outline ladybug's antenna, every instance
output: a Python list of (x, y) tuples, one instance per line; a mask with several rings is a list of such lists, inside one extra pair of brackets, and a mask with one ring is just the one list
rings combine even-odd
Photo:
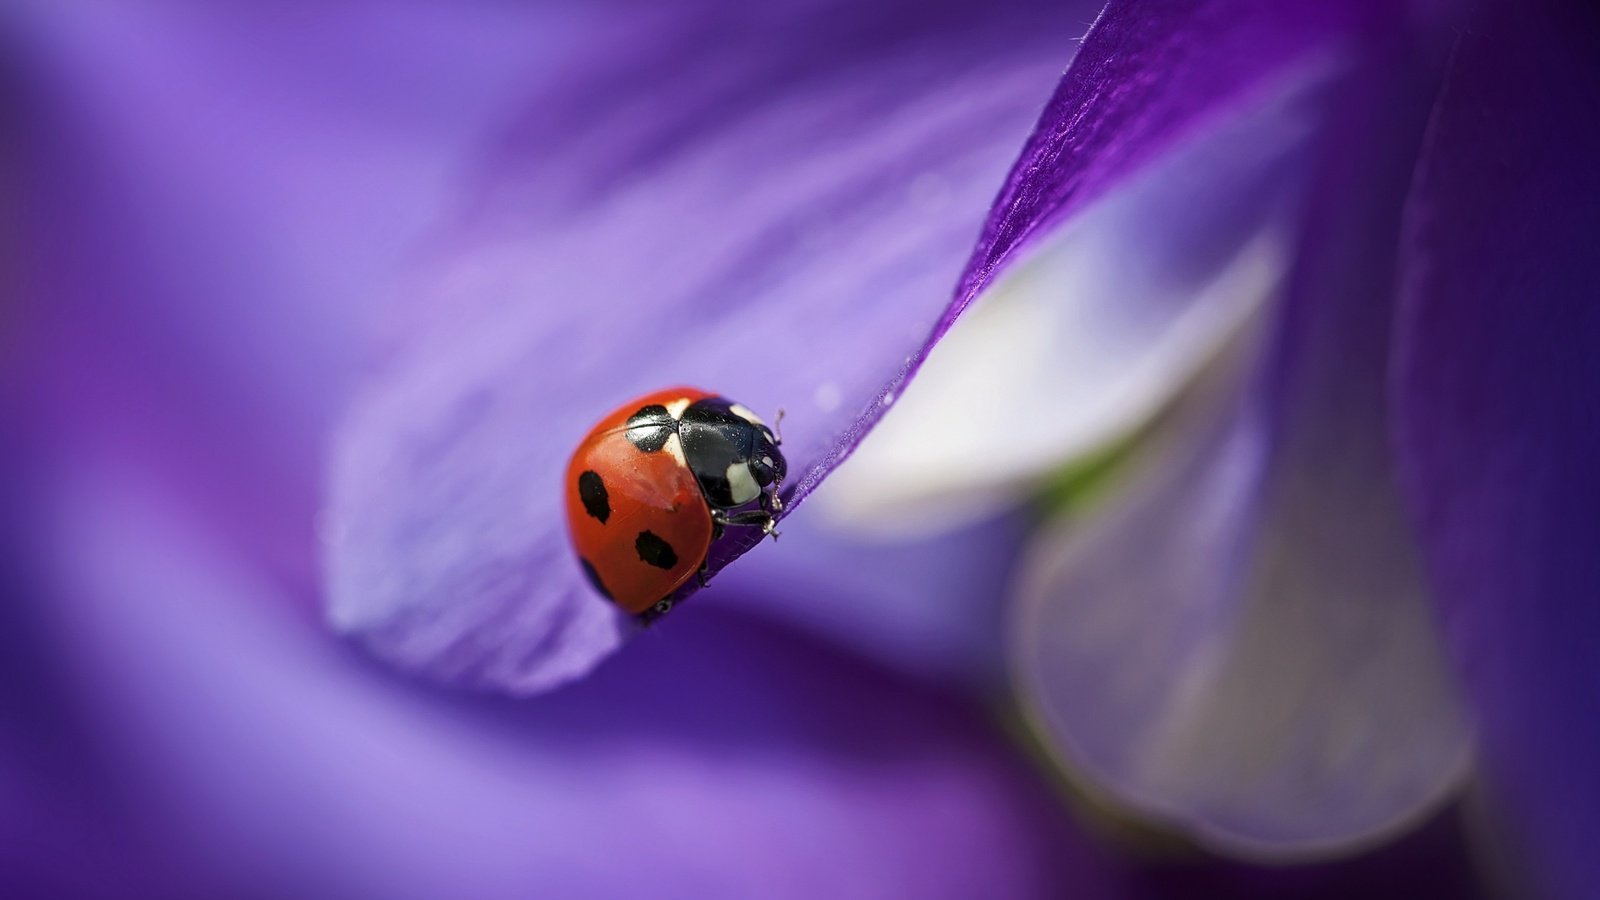
[(785, 415), (785, 410), (781, 408), (776, 411), (773, 428), (774, 430), (775, 444), (781, 446), (782, 442), (781, 427), (781, 423)]

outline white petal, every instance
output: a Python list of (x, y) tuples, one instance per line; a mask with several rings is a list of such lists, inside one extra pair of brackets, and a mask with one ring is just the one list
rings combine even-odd
[(1110, 798), (1189, 833), (1215, 848), (1256, 857), (1298, 859), (1360, 846), (1429, 814), (1459, 784), (1469, 762), (1469, 741), (1436, 642), (1410, 539), (1391, 492), (1345, 477), (1357, 473), (1320, 459), (1288, 476), (1294, 487), (1264, 496), (1265, 436), (1248, 417), (1228, 418), (1226, 389), (1186, 403), (1172, 429), (1128, 474), (1128, 489), (1087, 522), (1058, 522), (1041, 534), (1025, 560), (1011, 642), (1014, 674), (1032, 721), (1073, 770)]

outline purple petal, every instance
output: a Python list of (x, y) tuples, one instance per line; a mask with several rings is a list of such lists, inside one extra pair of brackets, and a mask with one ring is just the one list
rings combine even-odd
[(1594, 252), (1600, 229), (1600, 19), (1588, 3), (1485, 4), (1490, 12), (1462, 37), (1435, 117), (1412, 202), (1397, 391), (1408, 486), (1415, 501), (1446, 630), (1480, 724), (1485, 768), (1502, 826), (1530, 868), (1540, 896), (1587, 897), (1600, 881), (1595, 841), (1600, 832), (1600, 644), (1600, 436), (1594, 414), (1600, 390), (1600, 257)]
[(1138, 174), (1026, 249), (939, 345), (868, 441), (831, 478), (819, 510), (866, 532), (927, 532), (1022, 504), (1066, 464), (1128, 438), (1204, 367), (1276, 291), (1286, 269), (1310, 157), (1307, 146), (1336, 66), (1329, 58), (1286, 71), (1273, 85), (1202, 128)]
[[(680, 60), (655, 43), (632, 77), (624, 44), (605, 58), (623, 70), (574, 74), (534, 107), (554, 121), (514, 132), (519, 162), (487, 204), (494, 214), (446, 255), (410, 328), (414, 338), (351, 414), (336, 449), (331, 488), (330, 617), (390, 659), (437, 676), (524, 692), (545, 688), (588, 670), (623, 638), (628, 625), (588, 587), (567, 547), (558, 480), (568, 454), (597, 415), (635, 394), (672, 383), (700, 384), (765, 412), (787, 406), (784, 436), (793, 476), (803, 484), (870, 396), (902, 367), (937, 317), (987, 201), (1080, 25), (1073, 10), (951, 9), (885, 29), (874, 11), (818, 8), (784, 21), (709, 21), (681, 35)], [(594, 119), (590, 105), (640, 107), (637, 115)], [(683, 69), (671, 77), (653, 71), (664, 53)], [(648, 92), (613, 97), (618, 79)], [(684, 109), (697, 127), (684, 135)]]
[[(763, 411), (785, 407), (793, 508), (868, 430), (957, 313), (1025, 236), (1089, 198), (1270, 73), (1334, 39), (1344, 8), (1306, 13), (1284, 4), (1214, 4), (1157, 14), (1118, 6), (1101, 19), (1019, 163), (965, 276), (958, 271), (989, 197), (1048, 83), (1081, 30), (1082, 10), (1058, 5), (859, 9), (854, 3), (775, 13), (772, 19), (707, 17), (666, 26), (652, 19), (647, 44), (626, 27), (590, 39), (609, 69), (566, 72), (500, 154), (519, 162), (486, 188), (481, 217), (443, 250), (387, 368), (352, 411), (339, 437), (330, 483), (329, 618), (387, 659), (435, 677), (518, 692), (542, 690), (590, 670), (631, 628), (587, 587), (564, 542), (557, 479), (567, 455), (596, 416), (632, 395), (673, 383), (697, 383)], [(756, 542), (736, 534), (712, 555), (713, 571)]]
[[(981, 713), (772, 628), (708, 610), (568, 691), (524, 703), (443, 694), (398, 682), (285, 611), (296, 603), (135, 476), (81, 464), (35, 514), (34, 544), (46, 550), (51, 602), (35, 605), (55, 668), (74, 689), (57, 709), (87, 726), (67, 774), (125, 805), (103, 812), (108, 840), (136, 840), (185, 892), (206, 896), (528, 897), (533, 896), (1041, 896), (1106, 890), (1093, 862), (1044, 787), (984, 723)], [(37, 868), (78, 864), (77, 852)]]
[(1017, 671), (1045, 732), (1093, 783), (1120, 800), (1226, 850), (1282, 858), (1341, 851), (1415, 822), (1455, 788), (1466, 769), (1468, 739), (1434, 634), (1413, 543), (1396, 495), (1389, 453), (1385, 376), (1399, 212), (1443, 55), (1388, 31), (1363, 50), (1355, 76), (1341, 87), (1321, 149), (1318, 183), (1307, 209), (1298, 262), (1260, 360), (1239, 394), (1225, 390), (1179, 417), (1165, 453), (1131, 474), (1122, 496), (1089, 522), (1059, 525), (1041, 541), (1025, 579), (1016, 637)]
[[(1266, 0), (1206, 0), (1183, 4), (1110, 3), (1085, 39), (1085, 49), (1060, 84), (997, 202), (956, 296), (967, 303), (1013, 252), (1048, 226), (1094, 197), (1203, 118), (1315, 50), (1325, 50), (1346, 30), (1369, 15), (1361, 3), (1284, 4)], [(946, 314), (947, 326), (961, 310), (958, 304)]]
[[(1309, 160), (1306, 145), (1331, 73), (1320, 65), (1187, 142), (1027, 251), (944, 340), (881, 424), (817, 493), (809, 514), (787, 521), (779, 544), (726, 571), (706, 599), (715, 604), (724, 585), (737, 584), (736, 602), (815, 631), (912, 673), (993, 687), (1002, 671), (1000, 629), (1011, 572), (1033, 517), (1021, 511), (1030, 493), (1066, 460), (1101, 448), (1146, 422), (1271, 297), (1288, 264), (1290, 233)], [(952, 410), (959, 410), (961, 428), (951, 428)]]

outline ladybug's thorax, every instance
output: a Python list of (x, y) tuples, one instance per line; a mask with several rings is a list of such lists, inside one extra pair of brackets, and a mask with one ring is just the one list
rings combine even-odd
[(771, 430), (746, 408), (720, 397), (700, 399), (687, 407), (678, 421), (677, 428), (686, 464), (695, 476), (708, 503), (715, 508), (732, 509), (756, 501), (767, 487), (782, 480), (787, 466)]

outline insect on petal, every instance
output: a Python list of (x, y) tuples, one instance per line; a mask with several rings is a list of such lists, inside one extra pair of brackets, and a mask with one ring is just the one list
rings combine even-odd
[[(568, 454), (596, 416), (623, 399), (672, 383), (701, 384), (763, 413), (786, 409), (787, 515), (866, 433), (952, 321), (1016, 248), (1150, 158), (1218, 106), (1332, 38), (1343, 12), (1266, 3), (1206, 4), (1166, 12), (1118, 4), (1099, 19), (1010, 175), (1004, 171), (1090, 16), (1069, 4), (939, 5), (900, 18), (842, 3), (769, 19), (720, 17), (596, 36), (607, 48), (530, 100), (528, 117), (508, 134), (476, 215), (444, 244), (432, 269), (420, 274), (404, 336), (340, 428), (329, 479), (328, 618), (388, 660), (435, 677), (527, 694), (582, 675), (623, 641), (633, 627), (589, 587), (562, 531), (557, 480)], [(712, 551), (713, 572), (758, 542), (762, 535), (736, 532)], [(985, 227), (982, 221), (996, 185), (1005, 185)]]

